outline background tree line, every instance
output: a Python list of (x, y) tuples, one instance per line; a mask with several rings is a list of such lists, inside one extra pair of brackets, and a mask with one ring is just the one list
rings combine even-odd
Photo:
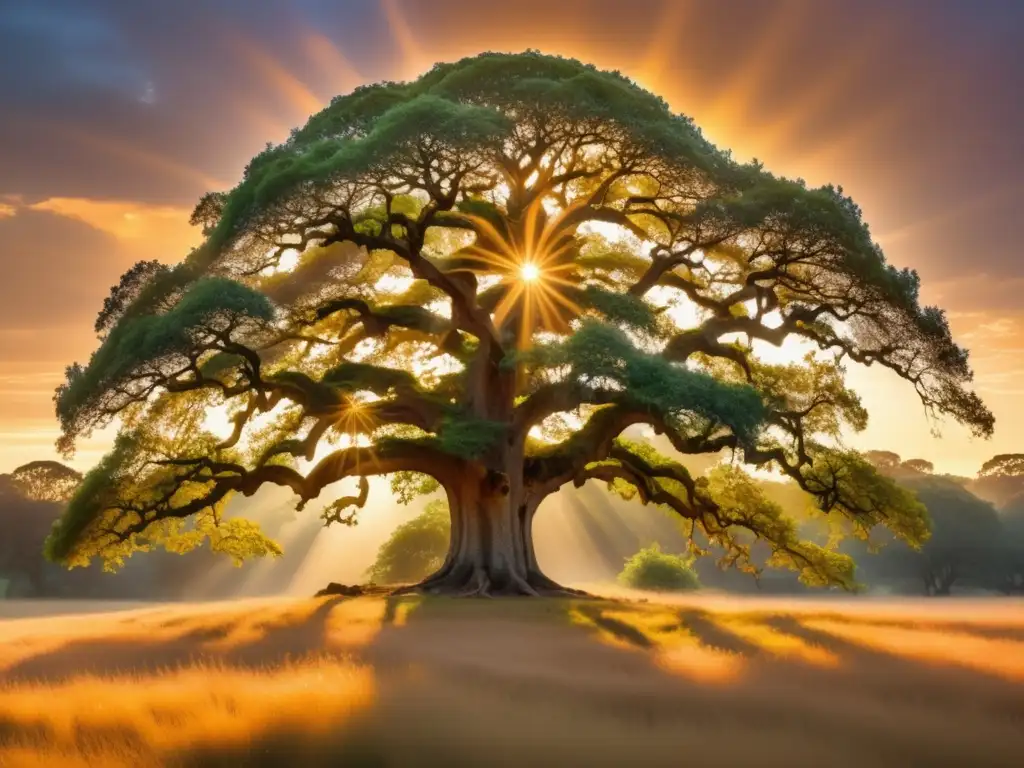
[[(873, 592), (940, 595), (977, 591), (1024, 595), (1024, 453), (993, 456), (973, 478), (936, 474), (931, 463), (920, 459), (905, 460), (891, 451), (869, 451), (865, 455), (877, 468), (917, 495), (931, 516), (932, 536), (918, 552), (883, 532), (866, 541), (847, 539), (837, 546), (858, 561), (858, 580)], [(55, 461), (30, 462), (0, 477), (0, 596), (117, 599), (178, 599), (234, 595), (255, 563), (235, 569), (204, 548), (181, 555), (161, 551), (129, 562), (121, 575), (104, 574), (99, 564), (71, 571), (48, 562), (42, 554), (42, 543), (81, 479), (81, 474)], [(538, 517), (540, 556), (551, 562), (551, 572), (562, 580), (604, 581), (619, 575), (628, 559), (655, 544), (668, 555), (685, 556), (703, 587), (736, 592), (794, 593), (808, 591), (790, 571), (765, 568), (757, 580), (743, 571), (716, 567), (722, 552), (698, 536), (695, 544), (707, 554), (691, 559), (687, 533), (672, 516), (618, 498), (590, 483), (579, 491), (565, 494), (558, 512), (587, 541), (588, 563), (559, 562), (566, 543), (558, 537), (543, 537), (544, 516)], [(449, 522), (443, 503), (434, 501), (420, 514), (398, 527), (383, 544), (366, 578), (380, 583), (414, 581), (432, 571), (445, 556)], [(833, 533), (810, 515), (800, 514), (813, 500), (792, 483), (761, 481), (765, 495), (801, 521), (802, 535), (825, 544)], [(292, 540), (276, 569), (293, 571), (302, 562), (320, 526), (312, 523), (308, 535)], [(284, 504), (267, 509), (263, 523), (271, 532), (293, 517)], [(769, 547), (752, 541), (753, 563), (764, 567), (770, 552)], [(708, 456), (690, 469), (701, 474), (715, 458)]]

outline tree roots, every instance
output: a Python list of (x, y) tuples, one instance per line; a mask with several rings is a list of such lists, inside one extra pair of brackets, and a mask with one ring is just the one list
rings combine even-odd
[(584, 599), (594, 597), (584, 591), (562, 586), (538, 572), (532, 572), (527, 579), (515, 574), (502, 573), (499, 578), (492, 578), (485, 569), (478, 566), (465, 573), (465, 569), (445, 568), (419, 583), (400, 587), (391, 591), (391, 595), (424, 594), (463, 597), (567, 597)]

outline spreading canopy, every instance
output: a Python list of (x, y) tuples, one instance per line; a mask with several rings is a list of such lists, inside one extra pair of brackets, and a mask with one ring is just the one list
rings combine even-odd
[[(252, 524), (222, 514), (232, 494), (251, 495), (267, 482), (292, 488), (303, 506), (332, 483), (358, 476), (359, 490), (325, 509), (325, 520), (349, 522), (368, 497), (367, 476), (390, 474), (403, 494), (443, 487), (457, 503), (456, 486), (473, 476), (529, 511), (561, 486), (594, 479), (670, 510), (726, 548), (728, 561), (744, 564), (752, 536), (771, 543), (777, 563), (794, 567), (810, 582), (852, 584), (852, 565), (837, 553), (800, 541), (782, 511), (762, 496), (740, 465), (771, 467), (786, 474), (859, 533), (883, 522), (912, 544), (928, 534), (923, 508), (838, 441), (843, 430), (864, 428), (868, 414), (842, 380), (845, 361), (887, 367), (912, 384), (929, 414), (950, 416), (983, 436), (992, 432), (993, 417), (971, 390), (967, 353), (953, 341), (942, 310), (919, 305), (917, 273), (888, 265), (853, 202), (834, 186), (812, 189), (732, 158), (709, 143), (692, 121), (619, 74), (532, 52), (518, 55), (488, 54), (436, 67), (413, 83), (378, 83), (337, 98), (283, 142), (256, 155), (233, 191), (205, 195), (192, 216), (208, 239), (173, 270), (141, 263), (121, 279), (96, 323), (103, 340), (87, 366), (72, 365), (55, 399), (66, 451), (81, 436), (118, 418), (122, 433), (114, 450), (87, 478), (49, 542), (50, 556), (74, 565), (97, 555), (113, 562), (156, 542), (180, 549), (205, 539), (237, 557), (277, 551)], [(678, 462), (620, 434), (647, 424), (678, 454), (730, 451), (737, 461), (706, 478), (692, 478)], [(808, 358), (786, 365), (759, 361), (756, 345), (779, 345), (793, 336), (809, 344)], [(228, 408), (231, 434), (214, 435), (204, 415), (216, 406)]]

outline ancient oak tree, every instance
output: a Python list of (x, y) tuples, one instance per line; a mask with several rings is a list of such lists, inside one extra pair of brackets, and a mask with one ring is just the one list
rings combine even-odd
[[(291, 488), (301, 507), (341, 480), (356, 488), (324, 509), (325, 521), (351, 523), (367, 501), (369, 476), (388, 475), (401, 497), (440, 490), (447, 497), (452, 526), (447, 558), (421, 589), (477, 594), (550, 594), (562, 591), (538, 567), (530, 531), (540, 503), (557, 489), (593, 480), (667, 510), (724, 551), (724, 562), (745, 567), (754, 538), (772, 546), (772, 564), (793, 567), (810, 583), (852, 585), (852, 560), (798, 538), (793, 523), (761, 493), (743, 464), (779, 470), (817, 498), (821, 509), (859, 534), (881, 523), (911, 543), (928, 535), (923, 507), (837, 441), (842, 429), (863, 429), (868, 414), (842, 377), (847, 362), (888, 367), (915, 387), (926, 409), (990, 434), (993, 418), (972, 391), (966, 352), (952, 341), (942, 310), (919, 305), (917, 274), (887, 265), (853, 202), (835, 188), (809, 189), (714, 148), (691, 121), (620, 75), (533, 52), (520, 55), (487, 54), (434, 68), (414, 83), (380, 83), (337, 98), (286, 141), (255, 156), (236, 189), (204, 196), (192, 216), (207, 240), (174, 269), (142, 262), (114, 288), (96, 324), (103, 341), (86, 366), (73, 365), (55, 398), (66, 451), (80, 437), (117, 419), (121, 432), (113, 451), (88, 475), (48, 544), (49, 556), (73, 566), (98, 556), (115, 565), (133, 550), (161, 545), (180, 551), (202, 542), (236, 557), (275, 553), (278, 546), (243, 518), (223, 515), (227, 500), (271, 484)], [(780, 345), (792, 336), (811, 344), (815, 353), (788, 365), (758, 360), (758, 345)], [(694, 477), (670, 454), (723, 453), (732, 458), (704, 477)], [(211, 434), (205, 414), (218, 406), (230, 409), (232, 434)], [(635, 435), (639, 424), (659, 435), (663, 453)]]

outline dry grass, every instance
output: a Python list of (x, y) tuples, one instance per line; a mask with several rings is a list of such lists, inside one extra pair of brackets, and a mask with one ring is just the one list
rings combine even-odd
[(370, 599), (266, 600), (153, 608), (77, 617), (32, 618), (0, 622), (0, 766), (608, 765), (1018, 766), (1024, 750), (1024, 607), (1020, 603), (776, 601), (697, 597), (672, 602)]

